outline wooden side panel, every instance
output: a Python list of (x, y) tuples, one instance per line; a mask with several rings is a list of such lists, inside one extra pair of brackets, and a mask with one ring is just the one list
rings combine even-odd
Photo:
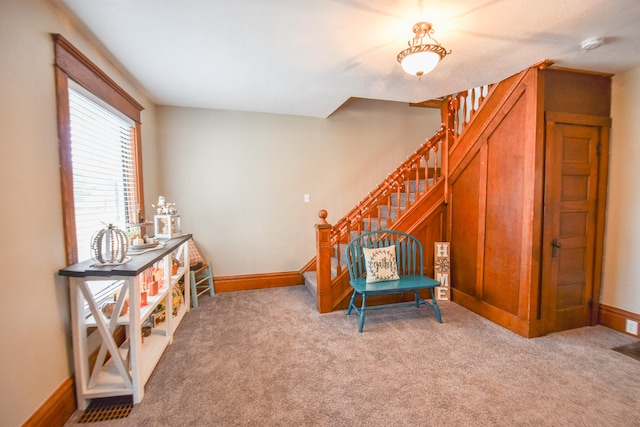
[(538, 277), (533, 268), (537, 266), (539, 244), (533, 241), (540, 236), (541, 216), (536, 214), (535, 207), (541, 207), (542, 181), (541, 165), (542, 153), (541, 148), (543, 120), (538, 130), (537, 117), (542, 112), (538, 99), (537, 70), (531, 69), (518, 76), (501, 98), (492, 101), (496, 108), (487, 117), (487, 121), (473, 123), (456, 148), (463, 156), (455, 156), (454, 168), (450, 170), (451, 194), (450, 216), (452, 297), (454, 301), (510, 330), (527, 337), (533, 334), (531, 321), (536, 315), (538, 288), (532, 280)]
[(442, 205), (422, 224), (420, 228), (416, 229), (412, 234), (420, 241), (423, 246), (424, 258), (424, 271), (427, 276), (434, 277), (434, 242), (446, 240), (444, 232), (445, 207)]
[(542, 71), (545, 82), (544, 103), (546, 112), (557, 112), (604, 117), (610, 117), (611, 82), (611, 78), (607, 76), (594, 74), (574, 72), (565, 70), (546, 69)]
[(523, 262), (522, 244), (529, 244), (523, 241), (523, 215), (524, 199), (532, 196), (525, 191), (524, 177), (526, 161), (531, 161), (526, 152), (527, 146), (524, 142), (526, 138), (526, 97), (522, 96), (514, 105), (507, 116), (502, 120), (488, 140), (486, 199), (485, 242), (483, 289), (483, 301), (512, 314), (518, 314), (520, 295), (520, 282), (522, 275)]
[[(446, 219), (446, 206), (443, 203), (434, 210), (421, 222), (419, 226), (409, 233), (413, 235), (420, 241), (423, 247), (423, 266), (425, 275), (432, 278), (434, 277), (434, 242), (442, 241), (446, 241), (445, 227)], [(430, 297), (429, 290), (423, 290), (419, 292), (422, 298)], [(412, 301), (412, 293), (404, 294), (404, 301)]]
[(480, 191), (479, 185), (481, 170), (481, 157), (478, 153), (471, 161), (451, 186), (451, 220), (449, 225), (451, 232), (451, 276), (452, 288), (471, 296), (475, 296), (476, 292), (478, 256), (479, 220), (480, 211), (479, 207)]
[[(606, 183), (606, 171), (607, 131), (600, 128), (602, 158), (597, 172), (589, 168), (589, 179), (562, 165), (553, 166), (545, 155), (549, 141), (545, 139), (545, 115), (580, 117), (608, 117), (610, 109), (610, 76), (545, 69), (539, 70), (532, 68), (520, 75), (486, 104), (492, 110), (480, 112), (451, 151), (449, 159), (450, 207), (451, 275), (453, 300), (467, 308), (521, 335), (530, 337), (583, 324), (595, 323), (593, 311), (590, 315), (574, 314), (576, 307), (582, 310), (591, 301), (578, 283), (584, 282), (582, 271), (593, 271), (593, 295), (598, 295), (601, 270), (603, 217), (606, 184), (593, 187), (593, 182)], [(560, 212), (562, 199), (550, 200), (545, 187), (550, 185), (550, 172), (559, 171), (569, 170), (561, 188), (570, 205), (558, 217), (557, 227), (547, 218), (550, 212)], [(562, 260), (559, 291), (550, 290), (549, 258), (552, 239), (557, 239), (562, 248), (557, 256)], [(574, 164), (585, 157), (584, 149), (573, 135), (564, 146), (564, 156), (575, 170)], [(573, 236), (587, 233), (583, 251), (571, 241), (560, 241), (566, 236)], [(582, 204), (598, 202), (595, 216), (576, 207), (577, 202), (578, 198)], [(595, 126), (592, 122), (568, 122), (576, 125)], [(558, 232), (548, 236), (552, 229)]]

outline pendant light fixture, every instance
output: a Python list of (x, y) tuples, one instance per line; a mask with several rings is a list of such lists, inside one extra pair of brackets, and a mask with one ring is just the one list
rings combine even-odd
[[(415, 35), (412, 41), (408, 42), (409, 47), (398, 54), (397, 59), (404, 71), (419, 78), (423, 75), (428, 73), (434, 69), (442, 58), (451, 53), (442, 47), (431, 35), (433, 33), (432, 24), (428, 22), (418, 22), (413, 27), (413, 31)], [(425, 37), (427, 37), (427, 43), (423, 42)]]

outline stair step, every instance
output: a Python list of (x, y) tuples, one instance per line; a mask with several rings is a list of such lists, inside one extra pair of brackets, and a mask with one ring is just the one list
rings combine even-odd
[[(383, 206), (377, 206), (380, 211), (380, 216), (385, 219), (387, 219), (390, 217), (392, 221), (394, 221), (398, 219), (398, 212), (397, 205), (393, 206), (392, 205), (390, 211), (391, 213), (389, 217), (389, 207), (385, 205), (381, 205)], [(406, 206), (400, 206), (400, 210), (401, 214), (405, 212), (406, 210)]]
[[(416, 199), (415, 193), (410, 193), (408, 196), (406, 192), (401, 192), (400, 194), (399, 192), (400, 198), (400, 206), (402, 206), (406, 207), (407, 203), (408, 199), (410, 204), (414, 203)], [(394, 206), (398, 206), (398, 193), (393, 193), (390, 195), (391, 201), (391, 205)]]
[[(340, 258), (342, 266), (346, 268), (347, 263), (346, 260), (346, 248), (348, 244), (346, 243), (341, 243), (340, 246)], [(333, 269), (334, 267), (332, 263), (332, 265), (332, 272), (333, 274)], [(352, 239), (353, 237), (353, 231), (352, 233)], [(357, 231), (355, 235), (358, 235)], [(337, 268), (336, 270), (336, 275), (337, 273)]]
[(317, 273), (318, 272), (314, 271), (303, 272), (303, 276), (305, 280), (305, 284), (304, 282), (306, 288), (312, 295), (317, 296)]
[[(419, 191), (420, 193), (424, 193), (426, 188), (426, 180), (422, 179), (418, 181), (418, 185)], [(416, 180), (412, 180), (408, 182), (409, 184), (409, 192), (413, 194), (416, 190)], [(432, 181), (432, 179), (429, 180)]]
[[(309, 292), (313, 295), (317, 295), (317, 271), (309, 271), (302, 274), (305, 280), (305, 286)], [(337, 269), (338, 261), (336, 257), (331, 257), (331, 281), (337, 277)], [(342, 263), (342, 268), (345, 269), (347, 268), (345, 263)], [(344, 256), (344, 249), (341, 249), (342, 256)], [(344, 246), (346, 247), (346, 243)]]
[[(365, 229), (365, 230), (370, 231), (383, 230), (387, 228), (388, 224), (388, 223), (387, 219), (384, 219), (378, 220), (378, 218), (364, 218), (363, 221)], [(369, 222), (371, 225), (370, 229), (369, 227)]]

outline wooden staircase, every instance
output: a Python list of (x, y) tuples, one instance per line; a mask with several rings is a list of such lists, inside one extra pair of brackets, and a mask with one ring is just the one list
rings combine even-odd
[(493, 90), (489, 85), (446, 97), (441, 106), (442, 127), (347, 214), (333, 225), (327, 223), (327, 212), (323, 210), (319, 212), (320, 221), (317, 225), (317, 255), (301, 269), (307, 289), (316, 297), (318, 310), (322, 313), (345, 308), (352, 291), (344, 260), (344, 249), (350, 240), (363, 232), (381, 229), (393, 229), (409, 233), (419, 238), (425, 249), (425, 271), (427, 275), (433, 275), (433, 254), (434, 242), (446, 241), (446, 219), (448, 191), (448, 158), (449, 148), (472, 121)]
[[(329, 276), (331, 280), (330, 296), (331, 305), (326, 305), (324, 310), (319, 308), (320, 313), (346, 308), (352, 291), (348, 282), (349, 278), (345, 260), (345, 248), (349, 240), (363, 232), (381, 229), (394, 229), (407, 232), (414, 235), (421, 234), (416, 230), (424, 230), (435, 220), (439, 223), (436, 227), (444, 233), (444, 181), (442, 180), (430, 189), (428, 197), (422, 197), (416, 202), (417, 194), (412, 191), (401, 194), (400, 199), (406, 199), (406, 203), (411, 207), (401, 209), (401, 214), (398, 218), (396, 211), (391, 210), (392, 214), (388, 214), (388, 206), (382, 206), (379, 217), (362, 218), (362, 228), (349, 231), (349, 239), (335, 239), (335, 243), (331, 247), (331, 255), (329, 259)], [(302, 273), (305, 279), (305, 285), (312, 294), (318, 297), (318, 270), (310, 268)], [(425, 260), (427, 271), (430, 276), (433, 272), (433, 255), (432, 246), (425, 248), (430, 258)], [(322, 221), (325, 217), (326, 212), (321, 211), (319, 215)], [(416, 219), (417, 215), (425, 217)], [(432, 241), (441, 241), (441, 239), (436, 239)], [(317, 264), (317, 257), (313, 261)], [(310, 263), (310, 267), (315, 266)]]

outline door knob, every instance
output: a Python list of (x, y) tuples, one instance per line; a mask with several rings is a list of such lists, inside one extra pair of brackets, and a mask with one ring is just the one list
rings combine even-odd
[(551, 256), (554, 257), (558, 256), (557, 255), (557, 251), (560, 247), (561, 249), (561, 244), (559, 243), (557, 239), (553, 239), (552, 244), (552, 252)]

